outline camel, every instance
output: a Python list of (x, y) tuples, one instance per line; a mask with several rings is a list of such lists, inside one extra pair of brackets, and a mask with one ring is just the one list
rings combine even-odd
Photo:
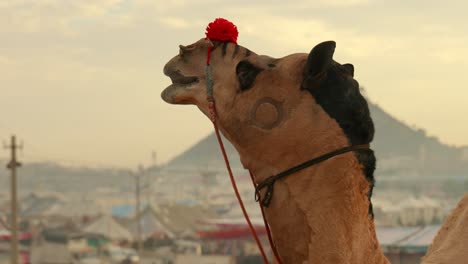
[[(353, 66), (349, 64), (340, 65), (332, 59), (336, 42), (330, 41), (319, 44), (309, 54), (295, 54), (279, 59), (259, 55), (239, 45), (228, 42), (219, 42), (202, 39), (188, 46), (180, 46), (180, 53), (165, 65), (164, 72), (174, 83), (162, 92), (162, 98), (170, 104), (194, 104), (209, 117), (209, 106), (206, 96), (205, 64), (208, 46), (212, 49), (211, 62), (213, 69), (213, 93), (218, 117), (216, 121), (220, 130), (239, 152), (243, 166), (252, 172), (256, 183), (307, 160), (353, 144), (367, 144), (372, 140), (374, 129), (366, 101), (360, 93), (358, 84), (353, 77)], [(283, 263), (388, 263), (377, 242), (370, 201), (372, 191), (375, 160), (372, 149), (360, 152), (350, 152), (337, 156), (277, 181), (274, 186), (274, 194), (270, 204), (265, 210), (265, 216), (271, 228), (273, 239)], [(265, 196), (264, 189), (260, 195)]]
[(428, 251), (424, 257), (422, 263), (425, 264), (444, 264), (468, 263), (468, 194), (465, 194), (456, 207), (447, 218), (433, 241)]
[[(354, 78), (354, 68), (352, 64), (340, 64), (333, 59), (336, 43), (332, 41), (323, 42), (315, 46), (310, 53), (298, 53), (279, 58), (260, 55), (231, 41), (219, 41), (203, 38), (187, 46), (180, 45), (179, 53), (165, 65), (164, 72), (173, 82), (160, 94), (163, 100), (171, 104), (187, 104), (197, 106), (206, 116), (211, 117), (210, 102), (207, 98), (207, 82), (213, 82), (213, 94), (217, 115), (215, 122), (224, 136), (229, 140), (239, 153), (242, 165), (253, 174), (255, 184), (260, 184), (268, 178), (308, 160), (345, 147), (370, 144), (374, 135), (374, 127), (365, 98), (361, 95), (358, 82)], [(260, 197), (271, 194), (271, 201), (263, 209), (282, 263), (347, 263), (374, 264), (389, 263), (382, 251), (376, 237), (371, 200), (374, 183), (375, 156), (370, 147), (340, 154), (276, 181), (270, 194), (266, 187), (260, 191)], [(207, 79), (206, 64), (209, 49), (212, 75)]]

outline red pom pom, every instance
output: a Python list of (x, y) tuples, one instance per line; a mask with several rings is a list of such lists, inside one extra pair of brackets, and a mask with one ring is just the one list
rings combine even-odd
[(206, 31), (206, 37), (211, 40), (215, 41), (230, 42), (237, 44), (238, 31), (236, 26), (231, 22), (225, 19), (221, 18), (217, 18), (207, 26)]

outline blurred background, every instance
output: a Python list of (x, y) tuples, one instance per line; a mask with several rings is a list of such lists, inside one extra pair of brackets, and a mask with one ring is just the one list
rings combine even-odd
[[(160, 99), (160, 93), (171, 82), (162, 72), (164, 64), (178, 52), (178, 44), (190, 44), (204, 37), (206, 25), (218, 17), (228, 18), (238, 26), (239, 34), (238, 43), (260, 54), (279, 57), (298, 52), (309, 52), (312, 47), (325, 40), (336, 40), (335, 60), (355, 65), (355, 77), (360, 83), (368, 101), (376, 127), (376, 136), (373, 144), (378, 160), (373, 200), (378, 236), (382, 247), (393, 263), (418, 263), (447, 215), (468, 188), (468, 107), (466, 103), (468, 75), (468, 24), (465, 14), (468, 4), (464, 1), (434, 1), (326, 0), (285, 2), (281, 1), (241, 1), (202, 0), (198, 1), (102, 0), (65, 1), (61, 0), (2, 0), (0, 6), (0, 135), (5, 147), (0, 152), (0, 263), (9, 263), (11, 255), (11, 171), (5, 168), (12, 158), (12, 134), (17, 136), (17, 158), (23, 165), (17, 168), (17, 209), (20, 263), (131, 263), (261, 263), (261, 259), (247, 229), (236, 201), (208, 119), (199, 113), (197, 107), (168, 105)], [(259, 229), (262, 225), (260, 212), (253, 199), (253, 189), (234, 149), (229, 145), (228, 150), (245, 202)]]

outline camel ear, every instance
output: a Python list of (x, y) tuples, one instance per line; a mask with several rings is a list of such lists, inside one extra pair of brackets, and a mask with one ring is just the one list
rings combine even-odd
[(303, 77), (303, 81), (300, 89), (310, 89), (318, 87), (321, 85), (321, 81), (326, 77), (326, 70), (332, 65), (333, 61), (333, 56), (336, 45), (335, 41), (327, 41), (319, 44), (313, 48), (309, 54), (304, 68)]
[(336, 44), (334, 41), (327, 41), (319, 44), (314, 47), (309, 54), (305, 68), (304, 75), (311, 77), (315, 76), (321, 73), (327, 69), (331, 64), (333, 60), (333, 55), (335, 50)]
[(351, 64), (347, 63), (342, 65), (344, 67), (345, 71), (351, 75), (351, 77), (354, 77), (354, 66)]

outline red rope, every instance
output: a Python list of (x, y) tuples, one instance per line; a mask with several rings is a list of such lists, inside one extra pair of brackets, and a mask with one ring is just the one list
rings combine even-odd
[[(244, 216), (249, 226), (251, 232), (255, 240), (263, 258), (265, 264), (269, 263), (260, 240), (254, 227), (251, 222), (240, 195), (234, 178), (223, 142), (220, 135), (218, 127), (216, 121), (216, 111), (214, 99), (213, 95), (209, 91), (207, 97), (210, 118), (213, 123), (217, 139), (228, 171), (230, 177), (231, 183)], [(272, 239), (271, 232), (268, 224), (265, 217), (264, 213), (263, 208), (260, 203), (259, 203), (268, 237), (271, 248), (276, 258), (278, 264), (282, 264), (281, 260)], [(206, 64), (210, 66), (210, 59), (211, 55), (212, 47), (210, 46), (207, 51), (207, 57)], [(252, 173), (249, 171), (252, 181), (255, 187)], [(207, 91), (209, 90), (207, 87)]]
[(223, 156), (230, 178), (232, 185), (241, 208), (244, 216), (248, 224), (252, 234), (254, 237), (261, 253), (265, 264), (269, 264), (268, 259), (265, 253), (260, 240), (255, 229), (252, 224), (249, 217), (244, 205), (236, 184), (230, 165), (224, 146), (222, 141), (216, 121), (216, 111), (215, 107), (214, 102), (211, 97), (209, 101), (210, 118), (213, 122), (214, 127), (217, 139), (222, 152)]
[(210, 63), (211, 54), (212, 48), (213, 47), (209, 46), (207, 52), (207, 56), (206, 65), (209, 65)]
[[(261, 203), (260, 198), (259, 200), (259, 204), (262, 215), (267, 233), (270, 245), (270, 247), (272, 250), (274, 254), (278, 264), (282, 264), (281, 259), (278, 252), (276, 247), (273, 241), (269, 225), (267, 222), (264, 212), (264, 209)], [(255, 183), (253, 175), (251, 171), (249, 169), (249, 173), (253, 184), (255, 187)]]

